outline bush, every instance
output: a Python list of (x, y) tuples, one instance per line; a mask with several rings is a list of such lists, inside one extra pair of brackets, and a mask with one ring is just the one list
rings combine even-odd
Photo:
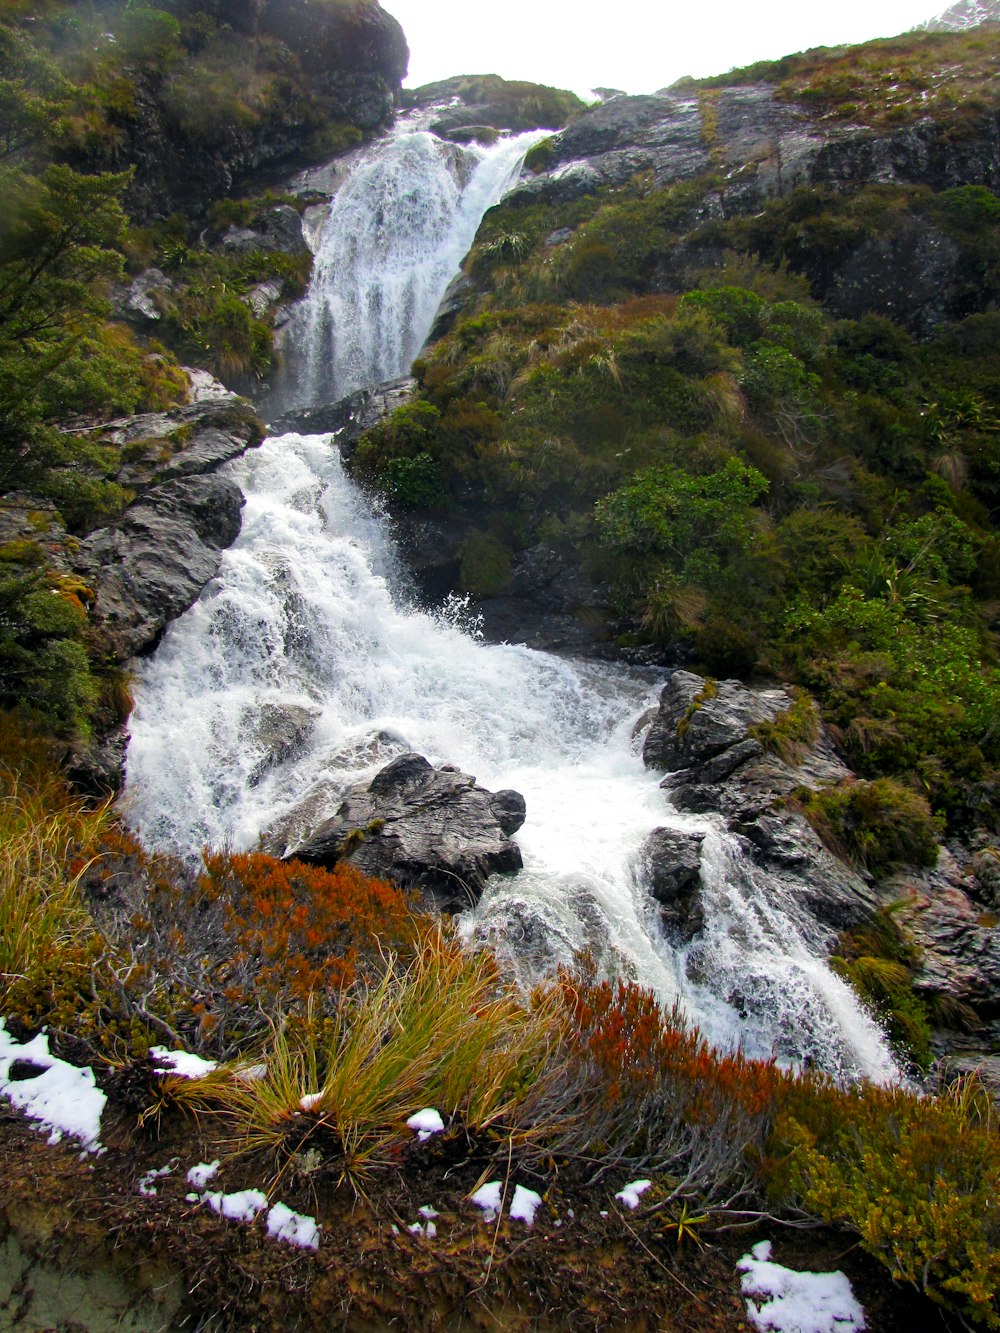
[(1000, 1147), (989, 1093), (972, 1078), (933, 1100), (899, 1089), (860, 1088), (850, 1091), (806, 1085), (792, 1088), (775, 1122), (773, 1188), (825, 1223), (847, 1227), (858, 1235), (863, 1249), (886, 1265), (894, 1281), (907, 1282), (989, 1328), (1000, 1328)]
[(901, 865), (931, 866), (937, 859), (943, 823), (932, 815), (926, 798), (892, 779), (885, 778), (872, 781), (852, 781), (801, 796), (804, 814), (821, 838), (832, 850), (857, 862), (875, 874), (884, 874)]

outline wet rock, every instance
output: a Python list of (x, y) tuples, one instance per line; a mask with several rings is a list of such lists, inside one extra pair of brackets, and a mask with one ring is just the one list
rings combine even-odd
[(504, 789), (494, 795), (490, 803), (490, 809), (504, 834), (510, 837), (521, 828), (526, 818), (526, 803), (523, 795), (511, 789)]
[(755, 723), (772, 719), (791, 702), (782, 690), (752, 691), (737, 680), (711, 682), (691, 672), (675, 670), (661, 694), (659, 711), (650, 728), (643, 746), (643, 760), (647, 767), (671, 772), (692, 768), (747, 740), (749, 727)]
[(338, 444), (345, 458), (350, 459), (356, 441), (386, 415), (410, 401), (416, 392), (417, 382), (408, 376), (359, 391), (343, 399), (313, 408), (289, 412), (277, 419), (270, 428), (274, 434), (289, 432), (305, 434), (336, 433)]
[(79, 565), (96, 573), (97, 593), (93, 618), (102, 627), (119, 661), (153, 650), (168, 623), (191, 606), (218, 569), (221, 551), (233, 543), (240, 530), (243, 496), (233, 481), (210, 473), (171, 481), (152, 490), (129, 508), (114, 527), (100, 530), (81, 543)]
[(478, 901), (490, 874), (516, 872), (522, 865), (520, 850), (508, 837), (523, 819), (523, 804), (513, 792), (492, 793), (477, 786), (474, 778), (449, 765), (435, 768), (420, 754), (407, 753), (392, 761), (369, 782), (351, 788), (335, 816), (287, 853), (288, 857), (328, 866), (344, 859), (369, 874), (390, 879), (402, 887), (422, 889), (441, 910), (458, 911)]
[(297, 705), (269, 703), (263, 705), (249, 721), (254, 745), (263, 755), (248, 777), (249, 786), (256, 786), (266, 774), (303, 750), (313, 733), (320, 710)]
[(661, 917), (668, 932), (676, 938), (690, 940), (701, 928), (705, 920), (700, 899), (701, 879), (701, 845), (706, 834), (698, 832), (691, 833), (667, 828), (656, 828), (646, 837), (639, 854), (639, 875), (661, 907)]

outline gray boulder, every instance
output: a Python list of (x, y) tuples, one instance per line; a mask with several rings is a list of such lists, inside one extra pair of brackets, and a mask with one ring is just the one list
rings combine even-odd
[(353, 786), (334, 817), (321, 824), (312, 835), (286, 852), (286, 857), (329, 867), (344, 859), (368, 874), (389, 879), (402, 887), (422, 889), (440, 910), (457, 911), (477, 902), (491, 874), (515, 872), (523, 867), (520, 850), (510, 837), (524, 822), (524, 802), (517, 792), (492, 793), (477, 786), (474, 778), (447, 764), (435, 769), (422, 755), (408, 752), (389, 763), (369, 783)]
[(652, 897), (660, 904), (663, 923), (671, 935), (687, 940), (693, 937), (702, 927), (704, 918), (700, 900), (701, 878), (701, 845), (706, 834), (699, 832), (690, 833), (668, 828), (657, 828), (650, 833), (640, 849), (638, 873), (641, 881), (647, 884)]
[(114, 527), (99, 530), (82, 542), (77, 566), (96, 571), (97, 594), (93, 613), (120, 661), (153, 650), (168, 623), (190, 607), (217, 572), (222, 550), (231, 545), (240, 531), (243, 496), (234, 482), (214, 474), (177, 479), (156, 488), (132, 505)]
[(643, 746), (643, 760), (647, 767), (672, 772), (695, 767), (748, 740), (748, 728), (755, 723), (772, 719), (791, 702), (782, 690), (753, 691), (736, 680), (711, 682), (691, 672), (675, 670), (661, 694), (659, 710), (651, 725)]

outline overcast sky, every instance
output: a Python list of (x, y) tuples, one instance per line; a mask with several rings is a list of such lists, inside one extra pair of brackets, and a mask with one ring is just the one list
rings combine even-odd
[(400, 20), (411, 47), (409, 87), (458, 74), (492, 73), (569, 88), (584, 96), (595, 86), (617, 87), (629, 92), (652, 92), (687, 74), (698, 77), (817, 46), (857, 42), (900, 33), (944, 10), (950, 0), (834, 0), (829, 4), (801, 0), (584, 0), (382, 0), (383, 7)]

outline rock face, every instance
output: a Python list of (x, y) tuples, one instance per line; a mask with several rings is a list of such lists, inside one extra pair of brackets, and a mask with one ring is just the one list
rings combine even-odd
[(962, 865), (950, 851), (942, 850), (936, 867), (895, 877), (881, 887), (886, 902), (903, 902), (898, 918), (921, 949), (914, 982), (915, 988), (933, 994), (944, 994), (959, 1000), (991, 1019), (1000, 1018), (1000, 927), (996, 912), (977, 901), (981, 888), (976, 871), (976, 860), (970, 868)]
[(370, 783), (352, 787), (336, 815), (319, 826), (309, 838), (289, 850), (286, 857), (328, 866), (345, 859), (368, 874), (390, 879), (402, 887), (422, 889), (441, 910), (457, 911), (477, 902), (490, 875), (518, 871), (522, 865), (520, 850), (509, 838), (522, 825), (526, 812), (523, 798), (514, 791), (492, 793), (477, 786), (474, 778), (447, 764), (436, 769), (420, 754), (405, 753), (383, 768)]
[[(688, 671), (675, 671), (662, 692), (660, 706), (650, 721), (642, 753), (648, 767), (669, 771), (661, 784), (675, 808), (684, 812), (722, 814), (729, 830), (742, 838), (746, 856), (762, 871), (770, 893), (835, 933), (860, 923), (877, 907), (875, 891), (858, 872), (828, 851), (803, 816), (780, 801), (798, 787), (818, 788), (850, 777), (823, 728), (793, 763), (768, 753), (748, 731), (754, 723), (772, 719), (792, 702), (781, 689), (752, 689), (735, 680), (712, 682)], [(698, 928), (697, 883), (692, 877), (679, 886), (670, 901), (668, 924), (688, 937)], [(678, 854), (678, 844), (663, 840), (667, 863), (666, 889), (656, 890), (658, 846), (647, 848), (651, 863), (651, 890), (661, 902), (675, 890), (669, 878), (669, 857)]]
[[(566, 203), (607, 186), (625, 186), (639, 173), (647, 173), (657, 188), (717, 171), (723, 181), (692, 210), (691, 226), (758, 210), (768, 200), (802, 186), (824, 186), (840, 191), (876, 184), (925, 185), (936, 191), (975, 184), (1000, 189), (1000, 129), (994, 117), (973, 134), (955, 137), (929, 119), (888, 132), (821, 119), (799, 105), (779, 100), (773, 87), (765, 84), (723, 88), (713, 98), (710, 122), (698, 98), (679, 89), (646, 96), (616, 96), (583, 114), (554, 137), (545, 166), (506, 197), (504, 207)], [(968, 284), (955, 245), (928, 220), (912, 217), (900, 222), (897, 234), (872, 238), (851, 253), (831, 261), (831, 270), (813, 289), (837, 316), (855, 319), (870, 311), (889, 314), (921, 338), (946, 319), (968, 315)], [(689, 254), (683, 245), (664, 256), (649, 282), (649, 291), (675, 291), (684, 286), (686, 273), (721, 262), (723, 254), (701, 249)]]
[(114, 658), (121, 663), (154, 649), (169, 621), (188, 609), (217, 570), (221, 551), (233, 543), (240, 530), (243, 496), (234, 482), (215, 474), (215, 469), (262, 439), (261, 423), (249, 404), (230, 395), (161, 413), (143, 414), (102, 427), (99, 435), (122, 448), (124, 460), (117, 480), (138, 494), (117, 523), (88, 535), (73, 558), (74, 567), (97, 588), (92, 616)]
[(282, 166), (328, 158), (345, 126), (369, 133), (390, 125), (408, 63), (408, 49), (400, 24), (374, 0), (345, 4), (313, 0), (253, 0), (246, 4), (213, 2), (208, 8), (217, 27), (216, 42), (225, 45), (228, 63), (255, 91), (243, 105), (219, 83), (211, 48), (204, 54), (196, 52), (168, 72), (138, 66), (130, 73), (134, 81), (133, 108), (117, 120), (114, 148), (94, 143), (71, 151), (72, 164), (86, 170), (135, 168), (127, 194), (128, 212), (139, 222), (180, 213), (196, 214), (252, 176), (273, 176)]

